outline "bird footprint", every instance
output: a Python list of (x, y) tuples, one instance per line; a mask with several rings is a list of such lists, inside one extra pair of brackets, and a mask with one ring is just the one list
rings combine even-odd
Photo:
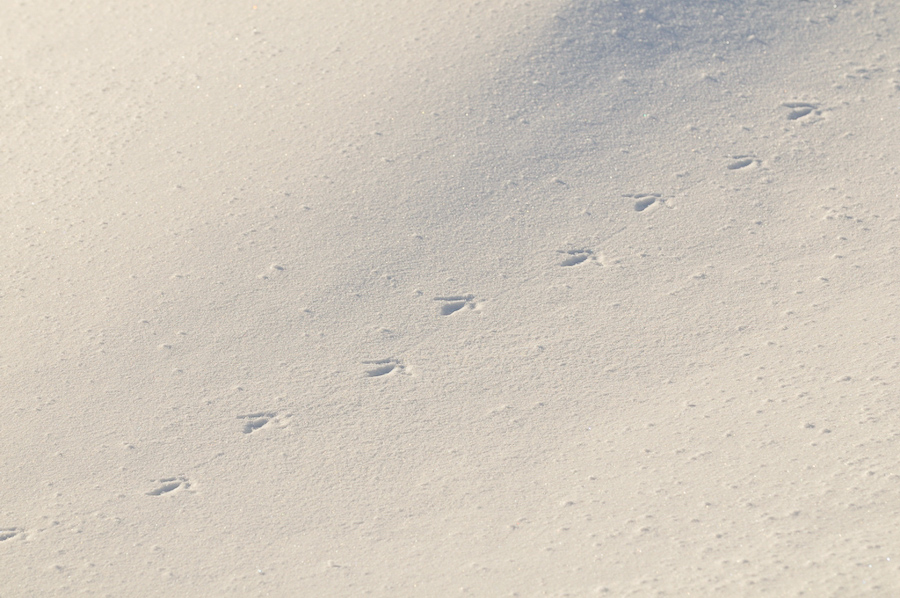
[(246, 420), (243, 427), (243, 434), (249, 434), (265, 426), (271, 422), (279, 420), (277, 412), (269, 411), (263, 411), (242, 415), (238, 415), (236, 419)]
[(624, 194), (623, 197), (631, 198), (635, 200), (634, 205), (634, 210), (640, 212), (645, 210), (656, 204), (660, 204), (665, 205), (665, 201), (659, 193), (635, 193), (631, 194)]
[(146, 493), (148, 496), (158, 496), (172, 492), (180, 488), (185, 489), (189, 488), (190, 484), (185, 476), (178, 476), (176, 477), (162, 478), (156, 481), (160, 484), (157, 488)]
[(403, 371), (406, 367), (399, 361), (392, 358), (386, 358), (388, 359), (368, 360), (361, 362), (364, 364), (376, 366), (366, 371), (366, 377), (378, 377), (387, 375), (396, 372), (398, 373)]
[(558, 250), (558, 253), (564, 254), (566, 256), (560, 264), (560, 266), (569, 267), (581, 264), (590, 259), (594, 260), (593, 252), (589, 249), (574, 249), (572, 250)]
[(442, 303), (439, 310), (440, 315), (447, 316), (452, 314), (465, 308), (474, 309), (476, 306), (474, 302), (474, 295), (468, 294), (466, 295), (460, 295), (440, 297), (435, 297), (434, 300)]
[(9, 527), (5, 528), (0, 528), (0, 542), (8, 540), (18, 535), (24, 531), (20, 528), (14, 527)]

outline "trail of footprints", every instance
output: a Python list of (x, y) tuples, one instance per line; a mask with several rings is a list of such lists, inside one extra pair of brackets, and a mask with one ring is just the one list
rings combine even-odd
[[(452, 316), (466, 310), (474, 310), (479, 308), (472, 293), (456, 295), (434, 297), (433, 300), (438, 303), (438, 314), (443, 317)], [(287, 418), (291, 415), (280, 416), (276, 411), (261, 411), (236, 416), (243, 424), (241, 430), (243, 434), (253, 434), (273, 424), (279, 424), (281, 418)], [(364, 378), (380, 378), (404, 373), (406, 367), (399, 359), (392, 358), (365, 360), (361, 362), (365, 367)], [(580, 248), (557, 250), (562, 257), (559, 266), (568, 268), (592, 263), (597, 264), (597, 258), (591, 249)], [(145, 494), (151, 496), (161, 496), (190, 489), (191, 484), (185, 476), (155, 479), (156, 487)], [(671, 208), (661, 194), (640, 192), (636, 193), (624, 194), (623, 197), (633, 200), (633, 209), (637, 212), (643, 212), (649, 209), (662, 206)], [(785, 118), (791, 121), (807, 120), (822, 113), (818, 104), (804, 102), (786, 102), (781, 105), (789, 110)], [(730, 156), (726, 169), (732, 171), (742, 170), (757, 166), (763, 162), (751, 154)], [(24, 533), (21, 528), (8, 527), (0, 529), (0, 543)], [(284, 269), (278, 265), (271, 265), (270, 272), (261, 277), (268, 278), (273, 273), (277, 275)]]
[[(292, 416), (289, 414), (279, 415), (277, 411), (262, 411), (235, 416), (243, 422), (242, 430), (243, 434), (252, 434), (271, 424), (285, 425), (283, 421)], [(161, 496), (188, 490), (192, 485), (186, 476), (181, 475), (173, 477), (166, 477), (153, 480), (155, 487), (144, 494), (150, 496)], [(22, 531), (17, 528), (0, 528), (0, 542)]]
[[(271, 422), (278, 422), (283, 417), (290, 417), (290, 415), (280, 416), (277, 412), (271, 411), (261, 411), (237, 416), (237, 419), (244, 421), (242, 429), (244, 434), (250, 434), (261, 429), (266, 426)], [(161, 478), (154, 481), (156, 486), (145, 494), (149, 496), (161, 496), (170, 494), (177, 491), (186, 491), (192, 486), (187, 477), (180, 475), (178, 476)], [(3, 541), (3, 529), (0, 529), (0, 541)]]
[[(781, 107), (789, 109), (785, 116), (788, 121), (797, 121), (803, 124), (807, 124), (817, 122), (822, 114), (822, 110), (818, 104), (815, 103), (790, 101), (782, 103)], [(762, 165), (762, 161), (752, 154), (746, 155), (737, 155), (729, 156), (730, 162), (726, 165), (726, 169), (733, 171), (749, 169)]]
[[(479, 308), (472, 293), (456, 295), (434, 297), (433, 301), (438, 302), (438, 314), (442, 316), (451, 316), (463, 310), (475, 310)], [(365, 360), (361, 363), (369, 368), (365, 370), (365, 377), (375, 378), (404, 373), (407, 367), (398, 359), (392, 357), (381, 359)]]
[[(789, 110), (785, 117), (790, 121), (815, 122), (816, 118), (823, 113), (818, 103), (790, 101), (782, 103), (782, 107)], [(636, 193), (623, 194), (623, 197), (633, 200), (633, 209), (637, 212), (644, 212), (654, 208), (662, 207), (673, 208), (660, 193), (650, 192), (640, 192)], [(564, 256), (559, 265), (563, 267), (571, 267), (590, 262), (598, 263), (591, 249), (566, 249), (557, 251)], [(752, 154), (727, 155), (728, 162), (725, 167), (729, 171), (751, 170), (762, 165), (762, 160)], [(462, 302), (446, 303), (442, 308), (442, 315), (448, 315), (465, 306)], [(464, 299), (461, 297), (454, 298), (435, 298), (439, 300)]]

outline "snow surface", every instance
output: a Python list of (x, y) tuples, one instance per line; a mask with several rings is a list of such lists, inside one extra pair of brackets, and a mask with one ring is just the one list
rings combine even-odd
[(886, 596), (900, 594), (900, 317), (900, 4), (884, 1), (678, 0), (292, 1), (83, 2), (10, 2), (0, 7), (0, 186), (3, 276), (0, 280), (0, 596), (224, 596), (657, 596)]

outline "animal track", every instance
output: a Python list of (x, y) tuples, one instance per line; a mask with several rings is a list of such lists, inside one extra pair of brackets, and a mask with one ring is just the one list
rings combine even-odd
[(632, 198), (636, 200), (634, 204), (634, 210), (640, 212), (645, 210), (658, 202), (665, 203), (665, 201), (661, 199), (661, 195), (657, 193), (637, 193), (635, 194), (626, 194), (622, 196), (625, 197)]
[(392, 358), (386, 359), (362, 361), (363, 364), (372, 365), (377, 366), (365, 372), (367, 377), (377, 377), (382, 376), (396, 372), (402, 372), (406, 367), (397, 360)]
[(799, 102), (787, 102), (782, 104), (785, 108), (790, 108), (791, 110), (787, 117), (788, 120), (797, 120), (802, 118), (811, 114), (817, 115), (821, 113), (818, 109), (818, 105), (809, 103)]
[(244, 415), (238, 415), (237, 419), (247, 420), (243, 427), (243, 434), (249, 434), (261, 428), (270, 422), (270, 421), (277, 416), (277, 412), (258, 412)]
[(180, 488), (185, 489), (189, 488), (190, 484), (184, 476), (180, 476), (176, 477), (164, 478), (157, 480), (161, 485), (152, 491), (145, 493), (150, 496), (158, 496), (172, 492)]
[(574, 250), (558, 250), (558, 253), (564, 254), (568, 256), (559, 265), (563, 267), (571, 267), (583, 263), (589, 259), (594, 259), (592, 250), (586, 249), (576, 249)]
[(475, 309), (474, 295), (469, 294), (467, 295), (462, 295), (442, 297), (435, 297), (434, 300), (444, 303), (441, 306), (439, 311), (440, 315), (447, 316), (452, 314), (464, 308)]
[(24, 531), (20, 528), (10, 527), (8, 528), (0, 528), (0, 542), (8, 540), (18, 535)]
[(733, 162), (727, 166), (727, 170), (738, 170), (759, 164), (761, 162), (754, 157), (749, 155), (740, 155), (736, 156), (732, 156)]

